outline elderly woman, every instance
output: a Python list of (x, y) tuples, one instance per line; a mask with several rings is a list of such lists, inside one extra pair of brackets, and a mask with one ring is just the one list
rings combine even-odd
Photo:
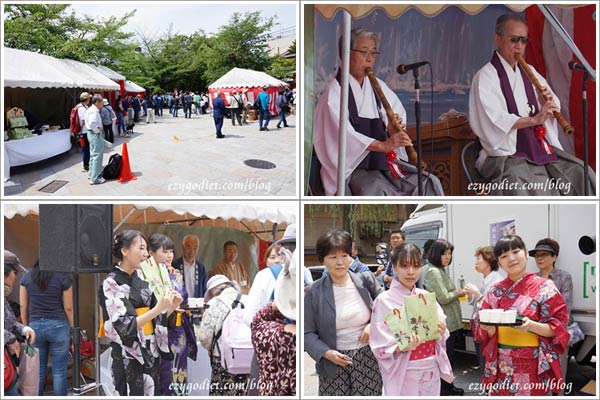
[(373, 274), (369, 272), (356, 274), (348, 271), (351, 262), (352, 240), (349, 233), (339, 230), (333, 230), (319, 237), (316, 247), (318, 260), (326, 265), (329, 274), (313, 283), (306, 292), (304, 303), (304, 337), (305, 349), (317, 363), (316, 370), (319, 377), (319, 396), (380, 396), (382, 392), (382, 380), (375, 356), (369, 347), (370, 323), (373, 301), (384, 289), (377, 283)]
[[(446, 316), (446, 322), (447, 328), (450, 334), (446, 342), (447, 355), (453, 367), (454, 365), (455, 355), (454, 351), (456, 339), (458, 338), (462, 329), (462, 317), (460, 305), (458, 298), (466, 293), (460, 288), (456, 288), (445, 269), (449, 267), (451, 263), (454, 246), (446, 240), (442, 239), (436, 239), (430, 246), (427, 256), (429, 263), (425, 268), (426, 270), (424, 282), (425, 289), (434, 293)], [(464, 395), (464, 390), (449, 383), (444, 380), (441, 381), (442, 386), (441, 395)]]
[(205, 309), (203, 313), (199, 331), (199, 340), (202, 346), (208, 350), (212, 369), (210, 392), (210, 396), (241, 396), (246, 395), (248, 375), (235, 375), (227, 372), (221, 363), (221, 353), (215, 341), (220, 335), (225, 319), (231, 310), (243, 306), (241, 289), (238, 284), (225, 276), (217, 274), (213, 276), (208, 280), (206, 293), (204, 299)]
[(381, 295), (374, 301), (372, 317), (371, 340), (371, 347), (378, 361), (383, 378), (384, 391), (387, 396), (438, 396), (440, 392), (440, 378), (451, 383), (454, 379), (452, 369), (445, 350), (445, 345), (448, 334), (445, 323), (445, 315), (438, 303), (437, 308), (439, 321), (438, 328), (441, 334), (440, 339), (421, 342), (417, 336), (412, 334), (409, 346), (405, 350), (400, 350), (392, 333), (386, 324), (385, 317), (396, 308), (403, 306), (406, 297), (428, 292), (416, 287), (422, 267), (422, 256), (418, 247), (411, 243), (403, 243), (392, 249), (391, 260), (395, 277), (390, 285), (390, 289)]
[(161, 358), (172, 359), (168, 343), (167, 318), (181, 303), (181, 297), (171, 289), (166, 290), (161, 300), (157, 300), (147, 282), (142, 279), (139, 272), (140, 264), (148, 258), (147, 241), (141, 231), (127, 230), (115, 237), (113, 244), (113, 256), (120, 260), (107, 275), (102, 285), (102, 290), (99, 294), (102, 311), (101, 335), (105, 335), (110, 340), (114, 385), (120, 396), (160, 395), (159, 372)]
[(509, 396), (544, 396), (552, 392), (559, 393), (563, 384), (559, 355), (565, 351), (569, 338), (567, 329), (568, 315), (567, 307), (563, 298), (552, 281), (526, 271), (527, 253), (525, 244), (519, 236), (511, 235), (500, 239), (493, 250), (502, 269), (507, 273), (508, 277), (492, 286), (485, 295), (480, 310), (493, 309), (516, 310), (522, 321), (522, 325), (513, 327), (479, 325), (476, 339), (482, 343), (483, 354), (486, 360), (482, 378), (483, 386), (490, 389), (490, 395)]
[[(476, 328), (476, 322), (478, 318), (479, 306), (483, 299), (485, 294), (493, 284), (502, 280), (506, 277), (498, 271), (499, 268), (497, 260), (494, 254), (494, 248), (490, 246), (477, 247), (475, 254), (476, 259), (475, 264), (475, 270), (483, 275), (483, 281), (481, 286), (481, 290), (475, 285), (471, 283), (467, 283), (464, 289), (468, 296), (467, 302), (473, 306), (471, 321), (471, 328), (473, 332)], [(483, 368), (485, 361), (480, 350), (480, 344), (475, 341), (476, 353), (478, 356), (481, 368)]]

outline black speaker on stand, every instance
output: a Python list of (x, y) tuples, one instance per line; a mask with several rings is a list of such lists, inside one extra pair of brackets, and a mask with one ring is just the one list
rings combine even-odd
[[(96, 273), (108, 272), (112, 267), (112, 230), (113, 216), (111, 204), (40, 204), (39, 209), (40, 245), (39, 256), (40, 270), (73, 273), (73, 303), (74, 323), (73, 332), (73, 389), (74, 395), (80, 395), (99, 387), (98, 378), (92, 387), (87, 386), (82, 389), (80, 372), (79, 325), (79, 283), (78, 278), (80, 273)], [(97, 278), (94, 287), (95, 314), (97, 312)], [(98, 362), (98, 343), (96, 339), (96, 362)], [(96, 365), (96, 379), (99, 369)]]

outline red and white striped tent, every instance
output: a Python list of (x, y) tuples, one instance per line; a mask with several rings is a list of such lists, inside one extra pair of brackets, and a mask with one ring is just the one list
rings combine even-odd
[(247, 89), (246, 95), (249, 102), (252, 104), (265, 85), (269, 86), (268, 93), (270, 102), (269, 108), (272, 115), (277, 114), (276, 105), (276, 97), (279, 90), (284, 87), (288, 87), (290, 85), (263, 72), (248, 69), (234, 68), (220, 78), (209, 86), (209, 95), (212, 103), (217, 91), (221, 91), (227, 106), (234, 90), (238, 93), (242, 93), (243, 89)]

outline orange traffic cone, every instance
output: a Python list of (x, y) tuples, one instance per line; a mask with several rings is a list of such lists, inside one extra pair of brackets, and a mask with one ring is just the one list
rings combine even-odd
[(123, 142), (122, 161), (122, 165), (120, 173), (118, 180), (120, 182), (125, 182), (138, 179), (133, 173), (132, 174), (129, 160), (127, 146), (127, 142)]

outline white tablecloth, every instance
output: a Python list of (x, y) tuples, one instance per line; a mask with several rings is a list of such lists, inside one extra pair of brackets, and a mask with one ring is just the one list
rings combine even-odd
[(207, 350), (198, 342), (198, 351), (196, 361), (188, 358), (188, 377), (187, 381), (191, 386), (190, 396), (208, 396), (210, 385), (212, 368), (211, 368), (209, 355)]
[(56, 131), (47, 131), (42, 134), (17, 140), (11, 140), (4, 142), (4, 178), (6, 182), (10, 177), (10, 167), (24, 165), (36, 162), (52, 157), (70, 150), (71, 146), (69, 128)]

